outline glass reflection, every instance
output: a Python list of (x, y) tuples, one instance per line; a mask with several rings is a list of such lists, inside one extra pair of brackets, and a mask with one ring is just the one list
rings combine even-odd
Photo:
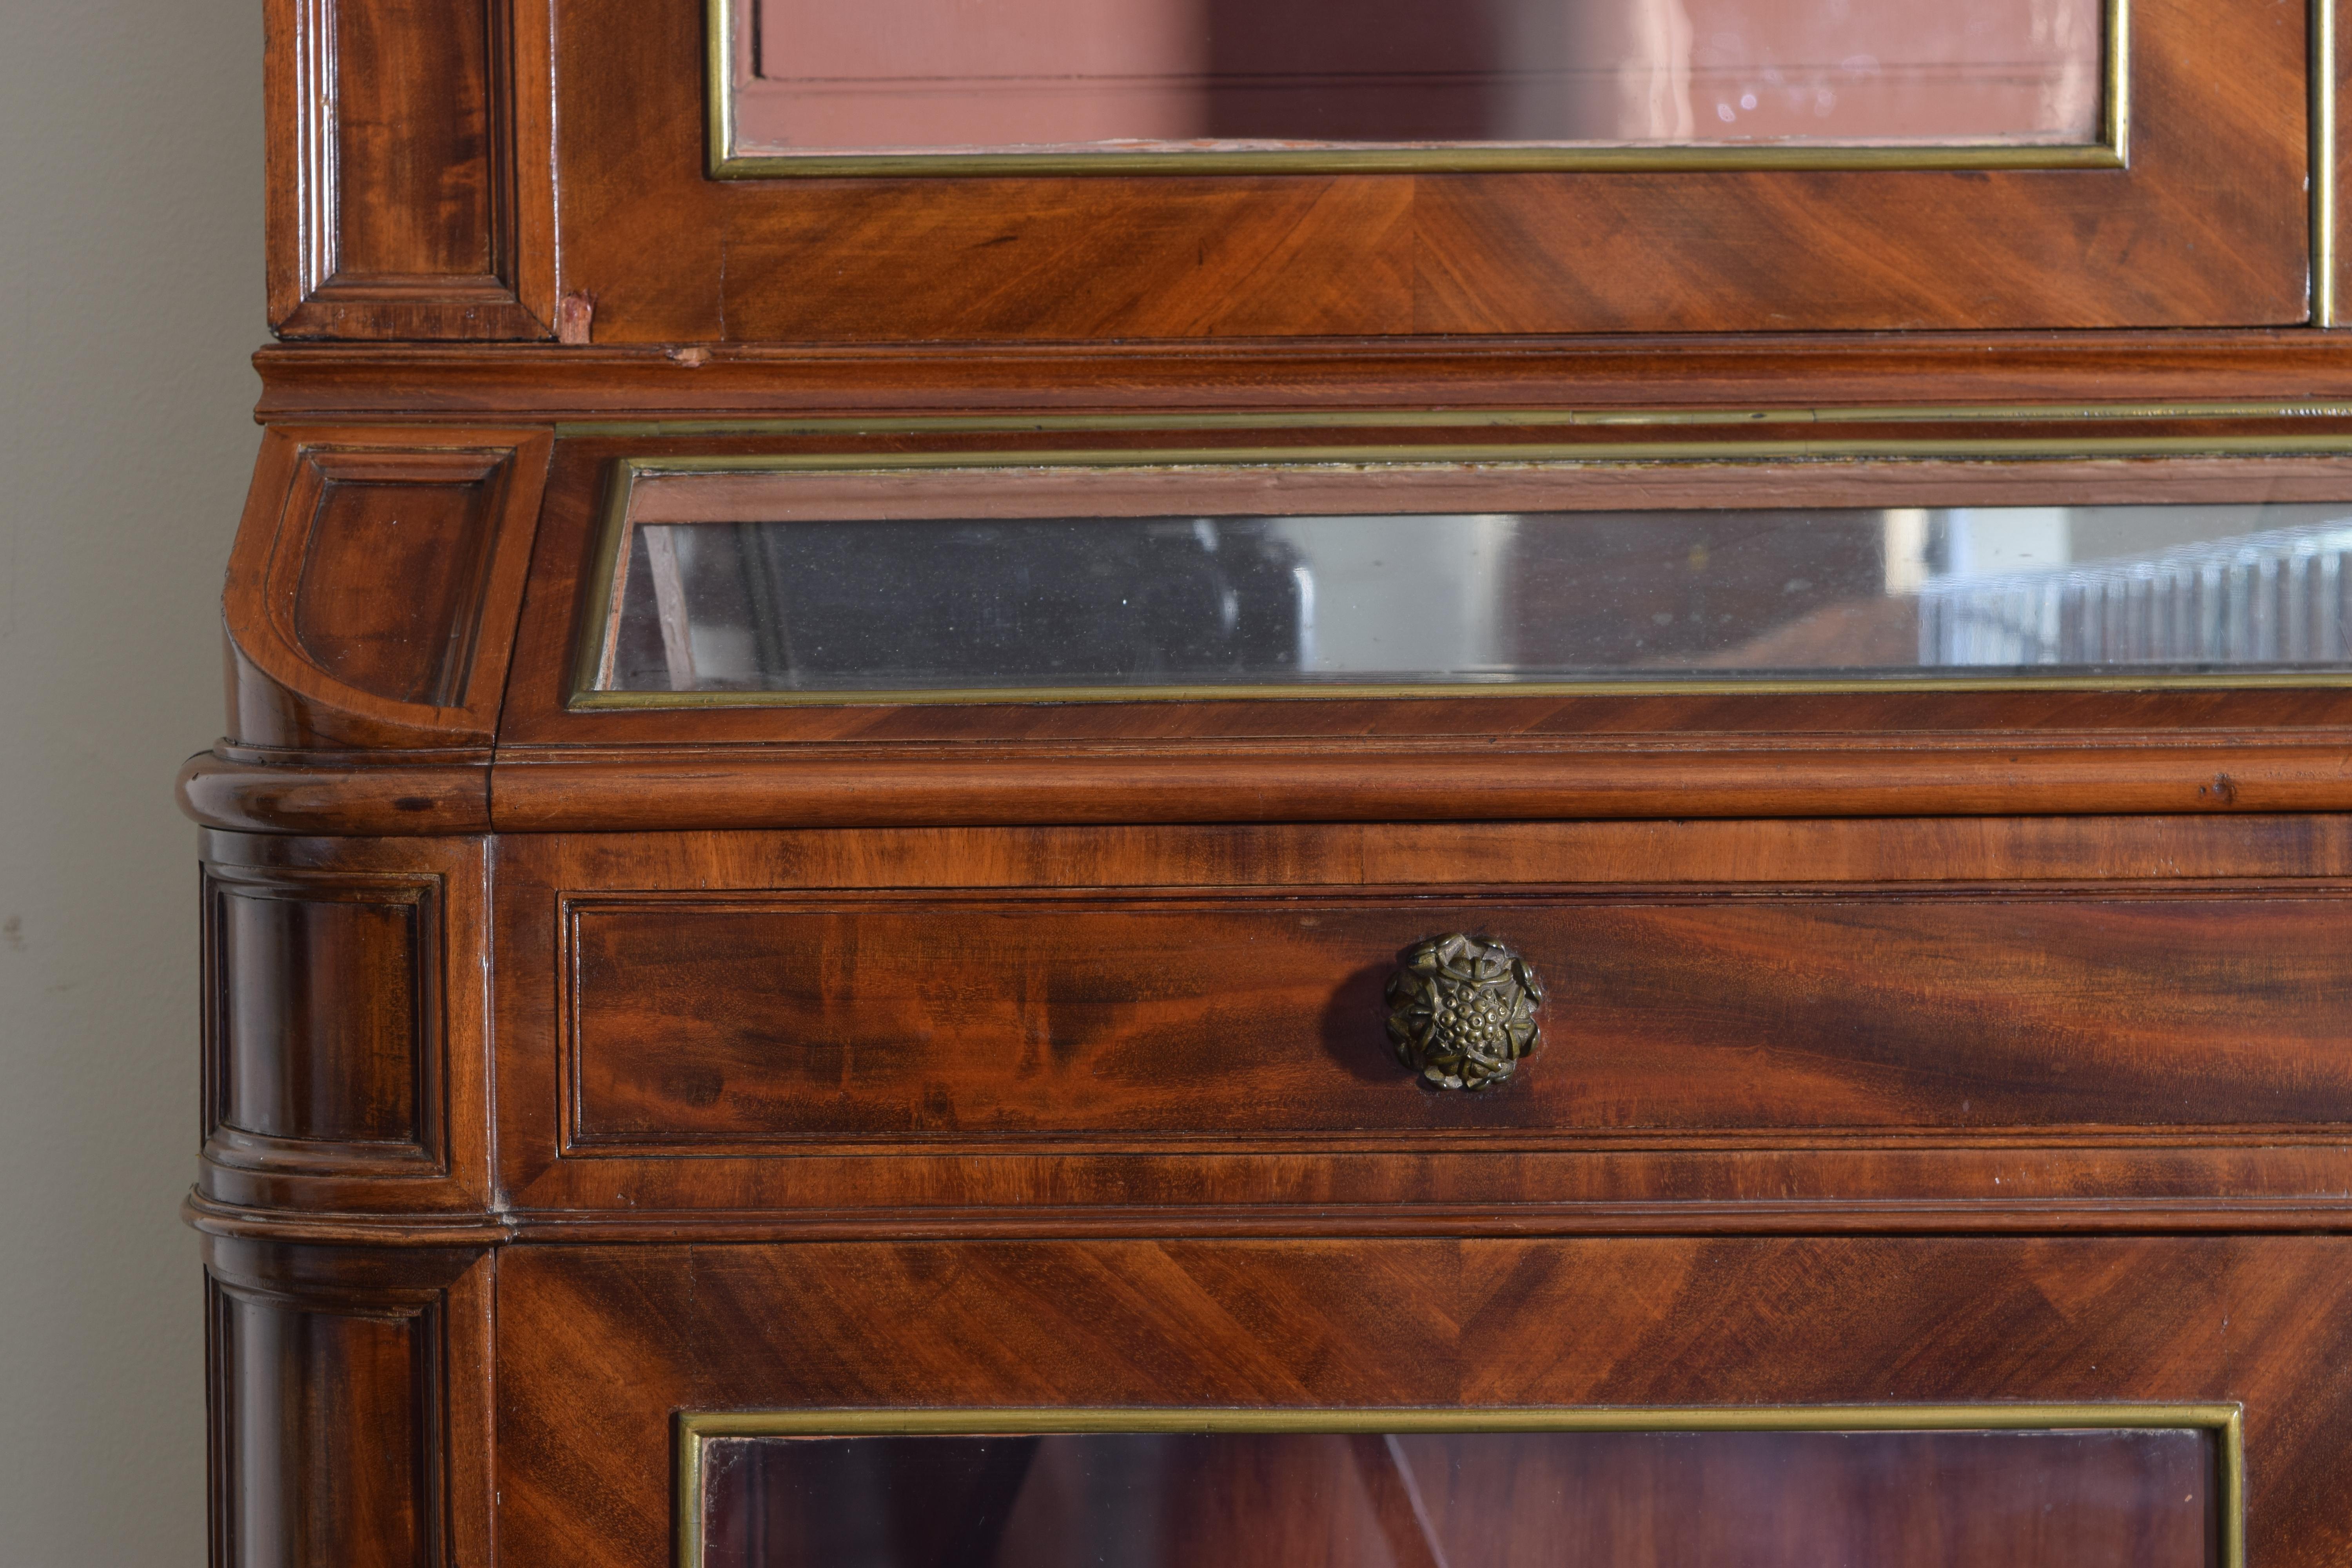
[(2294, 504), (1171, 517), (929, 518), (640, 523), (630, 531), (595, 686), (609, 691), (855, 692), (1496, 684), (1679, 678), (1721, 679), (2352, 669), (2351, 505)]
[(1472, 1433), (1400, 1435), (1143, 1435), (721, 1439), (705, 1454), (702, 1568), (1529, 1568), (1582, 1564), (1633, 1568), (1702, 1563), (1792, 1568), (1846, 1563), (1896, 1568), (1961, 1563), (2065, 1563), (2070, 1568), (2200, 1568), (2218, 1560), (2216, 1456), (2210, 1436), (2193, 1428), (2092, 1431)]
[(1795, 142), (1873, 143), (2090, 143), (2101, 124), (2104, 10), (2098, 0), (739, 0), (734, 57), (738, 150), (751, 153), (1276, 144), (1378, 145), (1592, 142), (1654, 146)]

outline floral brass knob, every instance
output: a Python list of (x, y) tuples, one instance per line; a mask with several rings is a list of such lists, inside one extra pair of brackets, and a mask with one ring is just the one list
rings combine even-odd
[(1439, 1089), (1480, 1090), (1504, 1083), (1540, 1041), (1535, 1013), (1542, 1001), (1541, 984), (1528, 962), (1506, 945), (1455, 933), (1423, 941), (1408, 950), (1386, 989), (1389, 1036), (1402, 1066)]

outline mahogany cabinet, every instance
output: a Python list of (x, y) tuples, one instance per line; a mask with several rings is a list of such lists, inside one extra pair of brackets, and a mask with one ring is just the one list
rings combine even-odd
[(2352, 353), (2336, 326), (2338, 51), (2332, 7), (2163, 0), (1940, 9), (1675, 0), (1437, 6), (1025, 0), (982, 26), (943, 0), (269, 0), (271, 309), (256, 481), (226, 575), (226, 734), (179, 780), (201, 834), (204, 1147), (188, 1213), (205, 1247), (216, 1568), (1052, 1564), (2327, 1563), (2352, 1548), (2341, 1461), (2352, 1424)]

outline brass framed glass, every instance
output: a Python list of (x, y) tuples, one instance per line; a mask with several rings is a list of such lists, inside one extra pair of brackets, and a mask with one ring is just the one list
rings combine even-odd
[(1164, 452), (624, 460), (614, 477), (571, 707), (1407, 695), (1454, 693), (2346, 683), (2352, 670), (2352, 461), (2325, 454), (2117, 464), (2112, 461), (1700, 463), (1566, 461), (1458, 450), (1368, 462), (1360, 453), (1181, 456)]
[(1841, 1560), (1887, 1565), (2005, 1561), (2242, 1568), (2243, 1459), (2240, 1411), (2234, 1405), (1979, 1405), (1928, 1406), (1339, 1410), (968, 1410), (688, 1413), (677, 1421), (677, 1560), (682, 1568), (1057, 1568), (1105, 1562), (1152, 1568), (1211, 1562), (1254, 1568), (1294, 1562), (1489, 1568), (1526, 1562), (1605, 1562), (1617, 1568), (1731, 1559), (1766, 1568)]
[(1922, 0), (1866, 0), (1832, 8), (1780, 0), (709, 0), (710, 166), (719, 175), (1379, 168), (2121, 167), (2126, 130), (2127, 0), (2000, 0), (1958, 8)]

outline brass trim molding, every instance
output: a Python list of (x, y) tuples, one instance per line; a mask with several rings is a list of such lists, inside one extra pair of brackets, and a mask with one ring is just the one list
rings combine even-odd
[(2130, 0), (2105, 0), (2100, 135), (2091, 142), (1911, 144), (1792, 142), (1667, 146), (1595, 143), (1207, 148), (1176, 147), (1106, 153), (1055, 149), (1033, 152), (787, 153), (742, 152), (736, 135), (733, 46), (737, 11), (757, 0), (706, 0), (707, 169), (712, 178), (907, 177), (1168, 174), (1589, 172), (1873, 171), (2122, 169), (2128, 165)]
[[(2242, 400), (2053, 405), (1904, 405), (1771, 408), (1731, 407), (1553, 409), (1468, 408), (1104, 414), (893, 415), (717, 419), (697, 416), (558, 421), (558, 439), (1063, 432), (1084, 433), (1319, 429), (1649, 429), (1938, 425), (2085, 425), (2116, 427), (2154, 421), (2352, 420), (2352, 401), (2245, 401)], [(2228, 450), (2221, 443), (2237, 440), (2263, 454), (2342, 450), (2352, 446), (2352, 436), (2160, 437), (2097, 434), (2042, 443), (2048, 452), (2030, 452), (2023, 437), (1984, 437), (1951, 443), (1969, 455), (1997, 458), (2030, 455), (2097, 456)], [(1814, 444), (1780, 434), (1756, 443), (1710, 444), (1702, 449), (1774, 458), (1859, 454), (1851, 439)], [(848, 458), (756, 457), (680, 460), (757, 467), (844, 463)], [(975, 465), (1044, 461), (1040, 455), (1013, 453), (940, 459)], [(919, 462), (919, 454), (858, 459), (871, 466)], [(1623, 449), (1633, 455), (1674, 450), (1646, 444)], [(1900, 457), (1926, 451), (1906, 442), (1890, 450)], [(1119, 453), (1085, 454), (1087, 460), (1118, 461)]]
[(702, 1474), (707, 1443), (718, 1438), (1035, 1434), (1197, 1433), (1326, 1434), (1366, 1433), (2007, 1431), (2196, 1429), (2215, 1434), (2221, 1568), (2245, 1568), (2243, 1406), (2233, 1403), (2135, 1404), (1985, 1404), (1729, 1406), (1563, 1406), (1483, 1408), (1068, 1408), (680, 1411), (676, 1420), (676, 1560), (680, 1568), (705, 1568)]
[[(2260, 670), (2173, 673), (2124, 669), (2050, 676), (1780, 676), (1747, 679), (1633, 675), (1566, 680), (1282, 683), (791, 690), (605, 690), (619, 606), (614, 594), (635, 483), (659, 475), (734, 472), (843, 474), (1050, 468), (1155, 468), (1339, 466), (1411, 471), (1470, 465), (1564, 470), (1697, 461), (1717, 463), (1956, 458), (1998, 461), (2137, 457), (2352, 455), (2352, 433), (2311, 432), (2291, 436), (2101, 436), (1812, 441), (1787, 437), (1705, 442), (1454, 444), (1428, 447), (1266, 447), (622, 457), (612, 460), (565, 710), (577, 710), (1379, 699), (1475, 696), (1707, 695), (1874, 691), (2321, 689), (2352, 686), (2352, 671)], [(1108, 430), (1160, 428), (1166, 423), (1139, 416), (1067, 416), (1061, 420), (823, 421), (792, 427), (813, 433), (1025, 429)], [(1723, 423), (1824, 423), (1831, 415), (1785, 410), (1782, 415), (1733, 415)], [(1295, 416), (1293, 426), (1390, 423), (1383, 416)], [(2158, 417), (2174, 413), (2118, 409), (2102, 417)], [(1220, 424), (1269, 425), (1248, 416), (1201, 416)], [(1986, 410), (1956, 416), (2015, 419), (2016, 412)]]
[(2338, 326), (2336, 282), (2336, 0), (2311, 0), (2311, 24), (2307, 69), (2310, 86), (2310, 190), (2312, 325), (2324, 329)]

